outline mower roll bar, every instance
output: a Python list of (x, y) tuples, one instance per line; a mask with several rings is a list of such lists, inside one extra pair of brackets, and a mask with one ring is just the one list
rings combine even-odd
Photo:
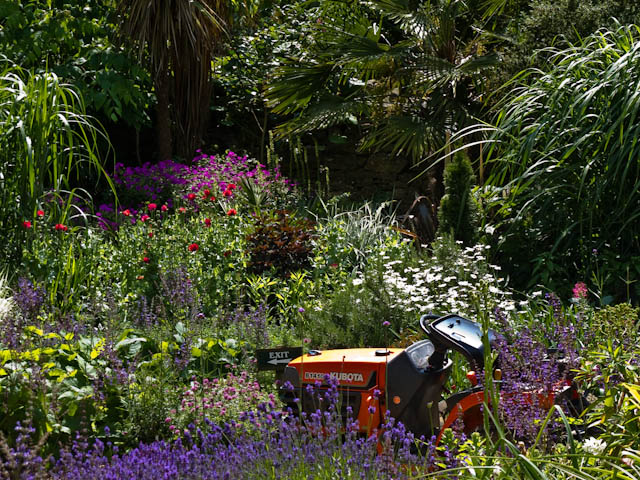
[[(429, 313), (420, 317), (419, 323), (422, 329), (434, 344), (435, 351), (430, 360), (430, 365), (435, 368), (439, 368), (444, 362), (446, 358), (446, 352), (450, 349), (455, 350), (463, 354), (474, 367), (482, 367), (484, 360), (484, 350), (482, 342), (482, 329), (478, 323), (455, 314), (441, 315)], [(490, 329), (489, 334), (490, 343), (496, 337)]]

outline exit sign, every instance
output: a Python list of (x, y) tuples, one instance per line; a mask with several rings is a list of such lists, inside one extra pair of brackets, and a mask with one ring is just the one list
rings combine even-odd
[(264, 349), (256, 350), (256, 357), (258, 370), (283, 370), (290, 361), (302, 355), (303, 351), (302, 347), (277, 347), (279, 348)]

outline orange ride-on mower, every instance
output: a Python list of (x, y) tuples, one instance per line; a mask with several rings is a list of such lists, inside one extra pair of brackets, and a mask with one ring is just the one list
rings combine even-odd
[[(338, 383), (339, 401), (343, 417), (347, 415), (347, 407), (350, 407), (361, 431), (367, 434), (380, 427), (388, 413), (417, 436), (437, 435), (438, 442), (443, 431), (459, 419), (463, 420), (465, 434), (483, 427), (484, 391), (475, 379), (473, 372), (482, 368), (484, 359), (482, 330), (479, 324), (457, 315), (438, 316), (430, 314), (421, 317), (420, 325), (428, 338), (417, 342), (406, 348), (365, 348), (312, 351), (291, 361), (285, 369), (282, 382), (290, 382), (294, 389), (281, 389), (281, 400), (294, 411), (302, 410), (311, 414), (317, 409), (316, 396), (308, 392), (306, 387), (321, 382), (320, 389), (327, 388), (326, 377)], [(443, 395), (445, 383), (452, 369), (452, 361), (449, 357), (452, 350), (458, 351), (469, 361), (471, 368), (468, 375), (473, 387), (446, 397)], [(550, 394), (536, 391), (522, 392), (524, 401), (532, 401), (533, 395), (553, 403), (557, 394), (564, 394), (571, 387), (565, 385)], [(493, 332), (489, 331), (490, 343), (494, 338)]]

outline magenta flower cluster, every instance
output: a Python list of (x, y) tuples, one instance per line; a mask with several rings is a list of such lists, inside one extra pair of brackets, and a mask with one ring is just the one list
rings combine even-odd
[(203, 154), (198, 150), (198, 155), (187, 165), (169, 159), (155, 164), (146, 163), (141, 166), (131, 167), (120, 163), (116, 164), (113, 178), (121, 202), (116, 213), (114, 204), (100, 204), (96, 213), (102, 227), (106, 229), (116, 229), (125, 220), (135, 223), (147, 213), (147, 204), (161, 204), (160, 215), (175, 208), (174, 199), (182, 200), (190, 208), (199, 209), (199, 203), (215, 201), (219, 198), (231, 199), (240, 187), (243, 179), (249, 179), (268, 192), (275, 186), (289, 190), (294, 187), (294, 183), (282, 176), (278, 166), (271, 170), (253, 159), (230, 152), (223, 156)]

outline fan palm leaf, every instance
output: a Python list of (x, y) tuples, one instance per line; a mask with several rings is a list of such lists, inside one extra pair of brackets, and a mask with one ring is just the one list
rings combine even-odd
[[(316, 34), (317, 40), (311, 56), (303, 61), (297, 59), (278, 69), (266, 90), (269, 105), (277, 113), (296, 114), (277, 130), (283, 133), (308, 131), (335, 125), (340, 121), (353, 123), (354, 116), (364, 128), (365, 136), (360, 147), (374, 149), (390, 149), (393, 153), (409, 155), (416, 162), (444, 143), (448, 131), (466, 126), (478, 99), (473, 90), (481, 80), (482, 70), (496, 64), (495, 55), (475, 55), (470, 44), (460, 51), (456, 21), (467, 12), (464, 2), (456, 0), (424, 2), (417, 8), (405, 0), (375, 0), (365, 4), (371, 8), (368, 15), (364, 10), (351, 23), (335, 22), (330, 25), (323, 23)], [(402, 36), (396, 41), (388, 40), (398, 35)], [(335, 115), (330, 112), (331, 107), (336, 109)]]

